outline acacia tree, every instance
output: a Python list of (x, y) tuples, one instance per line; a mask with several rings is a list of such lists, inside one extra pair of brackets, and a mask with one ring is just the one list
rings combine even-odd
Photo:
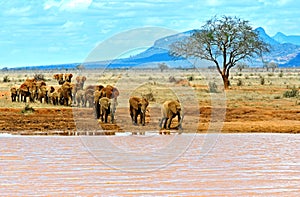
[(181, 41), (177, 41), (170, 46), (170, 53), (174, 56), (181, 56), (187, 58), (199, 58), (211, 61), (215, 64), (218, 71), (222, 77), (225, 89), (228, 89), (229, 85), (229, 79), (230, 69), (236, 65), (238, 61), (261, 55), (265, 52), (269, 52), (269, 45), (259, 38), (258, 32), (254, 31), (247, 21), (234, 17), (224, 16), (220, 18), (214, 17), (206, 22), (206, 24), (200, 30), (196, 30), (192, 35)]

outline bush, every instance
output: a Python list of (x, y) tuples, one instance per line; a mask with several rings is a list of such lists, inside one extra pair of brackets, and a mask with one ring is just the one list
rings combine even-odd
[(25, 113), (31, 113), (35, 111), (32, 106), (31, 108), (29, 105), (30, 104), (26, 104), (24, 108), (24, 109), (20, 112), (24, 114)]
[(218, 88), (216, 83), (214, 82), (209, 82), (208, 87), (209, 85), (209, 92), (212, 93), (217, 93), (218, 92)]
[(34, 77), (35, 80), (40, 81), (46, 81), (45, 78), (46, 77), (42, 74), (35, 74)]
[(243, 84), (242, 80), (240, 79), (238, 79), (237, 86), (242, 86)]
[(170, 76), (169, 79), (170, 84), (171, 83), (176, 82), (176, 80), (174, 76)]
[(296, 97), (297, 97), (299, 93), (298, 89), (295, 88), (295, 85), (292, 89), (285, 92), (284, 91), (283, 97), (287, 98)]
[(281, 77), (283, 77), (283, 71), (281, 70), (278, 76)]
[(260, 80), (260, 84), (263, 85), (265, 84), (265, 81), (264, 77), (261, 77)]
[(193, 81), (194, 80), (194, 76), (192, 75), (190, 76), (188, 76), (187, 79), (189, 81)]
[(5, 83), (10, 82), (9, 76), (7, 75), (3, 77), (3, 82)]

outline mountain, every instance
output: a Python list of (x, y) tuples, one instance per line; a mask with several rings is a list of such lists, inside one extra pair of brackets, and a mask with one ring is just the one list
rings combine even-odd
[(300, 63), (300, 53), (298, 54), (293, 58), (286, 63), (279, 66), (284, 67), (299, 67)]
[[(169, 54), (170, 45), (176, 41), (180, 41), (188, 37), (193, 34), (197, 30), (191, 30), (184, 32), (180, 33), (161, 38), (155, 41), (153, 45), (149, 48), (142, 52), (134, 56), (127, 58), (95, 62), (87, 62), (83, 63), (86, 68), (128, 68), (136, 66), (141, 66), (145, 67), (150, 66), (152, 67), (159, 63), (165, 63), (171, 67), (183, 67), (181, 68), (193, 67), (193, 63), (183, 58), (174, 57)], [(282, 40), (292, 40), (295, 42), (300, 36), (286, 36), (281, 33), (276, 34), (275, 38), (270, 37), (261, 26), (255, 30), (259, 35), (260, 38), (271, 46), (271, 52), (263, 55), (265, 61), (269, 62), (273, 61), (279, 64), (279, 66), (283, 67), (300, 66), (300, 46), (292, 43), (287, 43)], [(68, 64), (54, 65), (33, 67), (41, 69), (75, 69), (79, 63)], [(250, 66), (262, 66), (262, 61), (260, 57), (256, 57), (258, 58), (254, 58), (249, 62)], [(196, 62), (203, 67), (206, 67), (212, 65), (212, 63), (207, 61), (202, 61)], [(26, 67), (26, 69), (34, 68), (32, 67)]]
[(289, 43), (297, 45), (300, 45), (300, 36), (288, 36), (280, 32), (276, 33), (276, 35), (272, 37), (275, 40), (280, 43)]
[(260, 28), (256, 28), (255, 30), (258, 34), (261, 39), (265, 42), (271, 45), (272, 46), (274, 46), (280, 44), (280, 43), (275, 40), (268, 35), (262, 27), (258, 27)]
[[(181, 40), (193, 34), (196, 30), (189, 31), (177, 34), (162, 38), (156, 41), (152, 47), (141, 53), (125, 61), (132, 62), (137, 62), (141, 63), (146, 62), (165, 62), (169, 65), (174, 64), (174, 57), (169, 55), (169, 46), (173, 43)], [(271, 49), (270, 53), (264, 54), (264, 60), (269, 62), (273, 61), (284, 67), (295, 66), (297, 61), (292, 61), (300, 52), (300, 46), (295, 44), (287, 43), (281, 43), (277, 41), (268, 35), (262, 27), (260, 27), (254, 30), (258, 33), (260, 38), (271, 46)], [(254, 66), (262, 66), (262, 61), (260, 57), (253, 58), (249, 63)], [(181, 58), (181, 62), (182, 66), (187, 66), (187, 62), (191, 66), (189, 62)], [(204, 66), (211, 64), (206, 61), (202, 61), (200, 64)]]

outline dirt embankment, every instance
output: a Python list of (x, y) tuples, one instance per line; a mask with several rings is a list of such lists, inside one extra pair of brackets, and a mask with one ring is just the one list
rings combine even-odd
[[(69, 135), (88, 134), (89, 131), (93, 135), (95, 131), (102, 130), (102, 134), (112, 134), (116, 131), (123, 132), (124, 125), (101, 123), (94, 118), (93, 109), (89, 108), (65, 108), (39, 108), (32, 112), (22, 113), (20, 108), (0, 108), (0, 133), (7, 133), (27, 135)], [(219, 117), (222, 124), (222, 132), (266, 132), (289, 133), (300, 133), (300, 110), (282, 110), (259, 108), (243, 107), (245, 108), (227, 108), (225, 117)], [(189, 122), (189, 119), (196, 119), (192, 116), (198, 116), (199, 120), (197, 132), (206, 133), (213, 123), (211, 121), (213, 120), (212, 115), (212, 108), (208, 106), (200, 108), (200, 115), (196, 113), (192, 114), (186, 114), (183, 125)], [(157, 123), (152, 122), (159, 120), (148, 116), (146, 119), (146, 129), (153, 129), (153, 127), (157, 128)], [(119, 109), (118, 112), (129, 116), (128, 109)], [(120, 124), (131, 124), (131, 122), (124, 122)], [(189, 132), (187, 129), (183, 131)], [(136, 127), (130, 127), (134, 129)]]

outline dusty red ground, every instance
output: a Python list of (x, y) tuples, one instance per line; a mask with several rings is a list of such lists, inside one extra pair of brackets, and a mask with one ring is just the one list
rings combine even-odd
[[(118, 121), (118, 124), (101, 123), (95, 120), (92, 109), (90, 108), (72, 108), (42, 108), (37, 109), (33, 112), (26, 113), (22, 113), (20, 108), (0, 108), (0, 132), (5, 133), (21, 134), (26, 135), (30, 134), (47, 135), (66, 135), (85, 134), (86, 131), (91, 132), (104, 130), (109, 134), (118, 131), (124, 131), (124, 129), (134, 130), (136, 127), (132, 126), (127, 109), (118, 109), (118, 113), (124, 114), (127, 119)], [(226, 114), (225, 119), (222, 125), (222, 132), (267, 132), (290, 133), (300, 133), (300, 110), (285, 110), (263, 109), (246, 107), (242, 108), (226, 109)], [(201, 107), (197, 132), (207, 132), (210, 125), (214, 125), (211, 121), (211, 107)], [(154, 117), (148, 116), (146, 119), (146, 123), (145, 130), (153, 128), (157, 128), (157, 121)], [(185, 116), (184, 123), (189, 122), (189, 118), (196, 118), (190, 114)], [(185, 131), (189, 131), (189, 129), (185, 129)], [(188, 128), (189, 124), (185, 126)]]

